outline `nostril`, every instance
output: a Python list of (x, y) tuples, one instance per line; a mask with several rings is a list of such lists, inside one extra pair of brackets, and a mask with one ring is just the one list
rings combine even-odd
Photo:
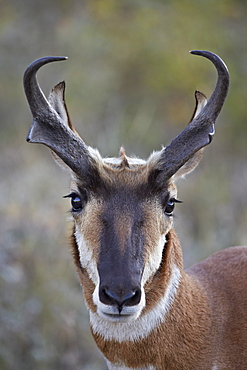
[(99, 291), (99, 297), (101, 302), (107, 305), (117, 305), (119, 309), (120, 308), (124, 306), (133, 306), (139, 304), (139, 303), (141, 299), (141, 289), (137, 288), (130, 291), (126, 293), (121, 289), (115, 292), (112, 289), (112, 291), (105, 287), (101, 287)]
[(137, 288), (134, 292), (133, 296), (131, 298), (131, 305), (136, 305), (140, 303), (141, 297), (141, 289)]
[(112, 293), (106, 288), (102, 288), (101, 290), (100, 288), (99, 297), (101, 302), (105, 304), (114, 304), (116, 302), (116, 298), (117, 298), (114, 293)]

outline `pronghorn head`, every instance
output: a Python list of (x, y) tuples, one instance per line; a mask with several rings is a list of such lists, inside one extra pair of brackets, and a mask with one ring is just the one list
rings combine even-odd
[[(122, 147), (117, 158), (102, 158), (98, 151), (86, 145), (76, 132), (70, 121), (64, 99), (65, 84), (61, 83), (54, 88), (47, 101), (38, 84), (36, 74), (39, 68), (47, 63), (67, 59), (63, 57), (48, 57), (37, 60), (28, 67), (24, 76), (25, 91), (34, 119), (32, 126), (26, 140), (33, 143), (43, 143), (51, 149), (57, 161), (71, 172), (71, 192), (67, 197), (71, 198), (72, 212), (74, 223), (73, 239), (76, 245), (76, 262), (83, 287), (87, 304), (92, 312), (97, 312), (101, 318), (115, 322), (124, 322), (136, 319), (147, 308), (153, 279), (157, 276), (161, 265), (168, 236), (173, 224), (173, 208), (178, 201), (175, 180), (193, 170), (199, 162), (203, 148), (211, 142), (214, 134), (214, 123), (219, 114), (227, 94), (229, 80), (227, 68), (221, 59), (215, 54), (205, 51), (193, 51), (192, 54), (200, 55), (209, 59), (217, 67), (218, 79), (214, 92), (208, 102), (202, 93), (196, 92), (196, 108), (190, 123), (168, 146), (153, 154), (146, 160), (127, 157)], [(168, 265), (167, 276), (171, 274)]]

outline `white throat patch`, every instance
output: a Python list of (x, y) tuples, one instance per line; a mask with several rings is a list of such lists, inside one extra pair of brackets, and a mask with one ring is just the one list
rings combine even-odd
[(119, 365), (113, 364), (110, 362), (106, 360), (107, 364), (109, 370), (153, 370), (157, 369), (153, 366), (150, 366), (143, 368), (144, 367), (140, 368), (130, 368), (123, 365)]

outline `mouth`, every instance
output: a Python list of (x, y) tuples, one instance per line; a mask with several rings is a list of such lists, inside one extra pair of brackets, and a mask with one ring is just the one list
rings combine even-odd
[(139, 316), (141, 312), (140, 311), (132, 310), (135, 312), (126, 312), (124, 309), (120, 312), (113, 312), (116, 310), (103, 310), (98, 308), (97, 312), (101, 318), (102, 318), (108, 321), (118, 323), (124, 323), (136, 320)]

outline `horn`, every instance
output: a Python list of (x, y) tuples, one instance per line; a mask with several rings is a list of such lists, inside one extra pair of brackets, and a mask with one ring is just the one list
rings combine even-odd
[(167, 180), (173, 176), (197, 151), (211, 143), (215, 132), (214, 125), (217, 118), (221, 110), (227, 95), (229, 84), (229, 75), (227, 67), (221, 58), (212, 52), (195, 50), (190, 52), (192, 54), (202, 56), (210, 60), (216, 68), (218, 75), (216, 86), (208, 102), (198, 115), (196, 115), (184, 130), (166, 147), (161, 152), (158, 161), (158, 171), (161, 176), (162, 174), (162, 181)]
[(76, 174), (82, 178), (85, 178), (94, 164), (94, 160), (90, 155), (88, 148), (80, 137), (64, 122), (61, 114), (58, 113), (48, 101), (42, 91), (38, 83), (36, 75), (39, 69), (46, 64), (57, 61), (62, 61), (67, 59), (67, 57), (44, 57), (33, 62), (25, 71), (23, 80), (25, 93), (33, 116), (33, 122), (26, 139), (29, 143), (41, 143), (47, 146), (59, 156)]

